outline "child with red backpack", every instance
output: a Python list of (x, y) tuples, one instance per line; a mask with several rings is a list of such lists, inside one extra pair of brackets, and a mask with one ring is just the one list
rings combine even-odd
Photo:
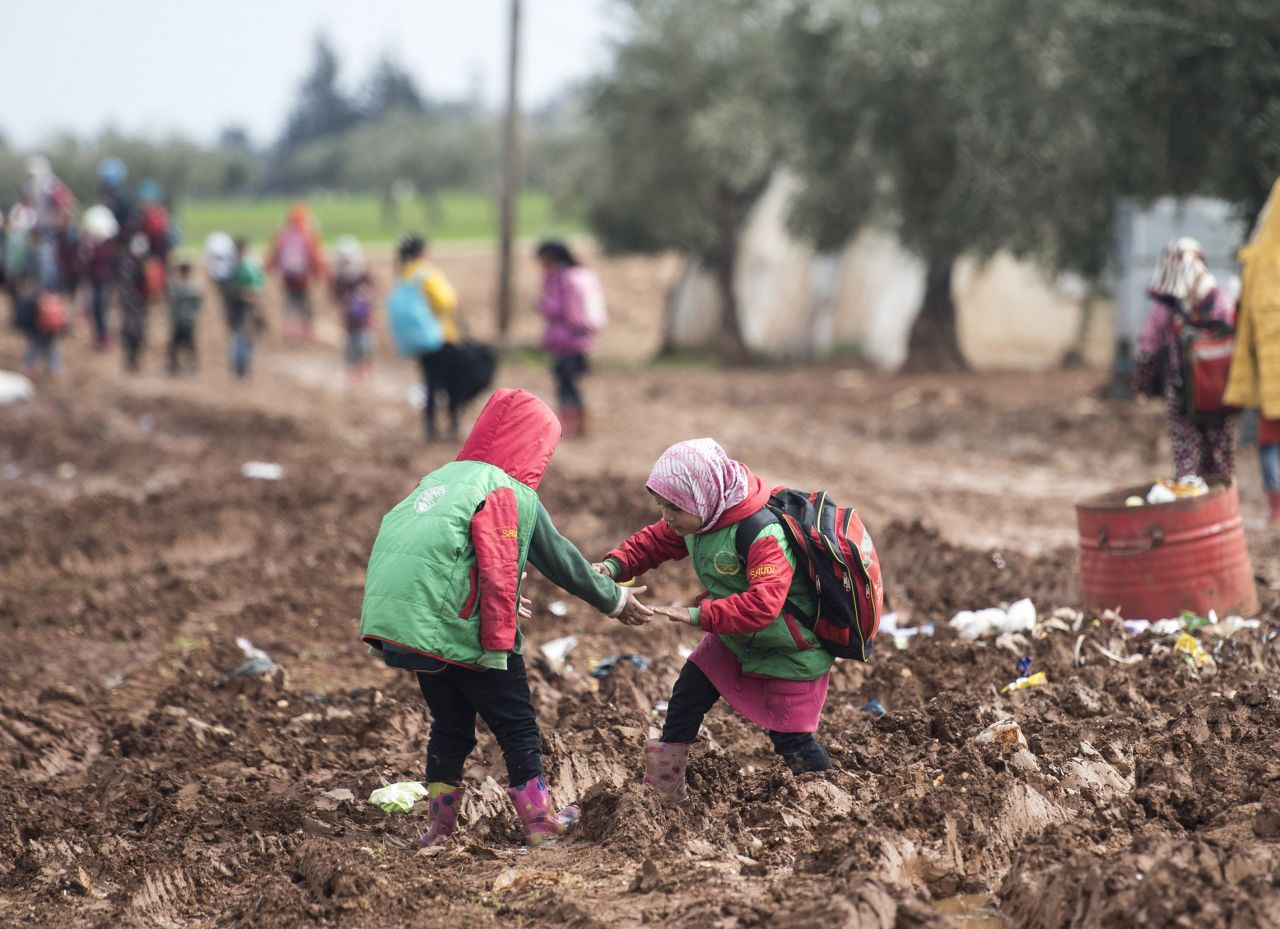
[[(883, 599), (879, 568), (870, 540), (854, 512), (836, 507), (824, 495), (772, 489), (741, 463), (729, 458), (715, 440), (704, 438), (674, 444), (655, 464), (646, 485), (663, 518), (627, 539), (594, 567), (620, 582), (634, 578), (666, 561), (689, 557), (708, 594), (694, 607), (653, 607), (653, 611), (707, 632), (682, 669), (671, 695), (661, 738), (645, 743), (645, 782), (667, 798), (684, 797), (684, 767), (705, 715), (722, 696), (742, 715), (766, 729), (776, 752), (795, 773), (831, 769), (830, 757), (815, 735), (828, 688), (829, 672), (836, 656), (867, 659)], [(822, 596), (815, 595), (814, 577), (821, 583)]]
[(384, 517), (369, 559), (360, 629), (361, 638), (381, 655), (387, 665), (415, 673), (431, 715), (426, 761), (431, 826), (419, 842), (424, 848), (455, 831), (465, 761), (475, 746), (476, 717), (483, 719), (495, 736), (506, 762), (510, 797), (531, 846), (558, 835), (577, 815), (576, 807), (555, 811), (543, 773), (541, 741), (522, 654), (524, 638), (517, 617), (529, 615), (519, 596), (525, 564), (532, 564), (550, 581), (627, 626), (647, 623), (651, 612), (635, 598), (645, 588), (626, 588), (596, 573), (578, 550), (556, 530), (536, 491), (562, 433), (549, 407), (527, 391), (501, 388), (492, 394), (455, 459), (425, 476), (414, 490)]
[(323, 280), (328, 274), (318, 234), (305, 204), (297, 203), (290, 208), (286, 225), (277, 233), (270, 246), (266, 262), (268, 270), (277, 271), (281, 274), (286, 296), (286, 313), (283, 331), (286, 341), (307, 343), (311, 341), (313, 330), (313, 313), (310, 298), (311, 282)]

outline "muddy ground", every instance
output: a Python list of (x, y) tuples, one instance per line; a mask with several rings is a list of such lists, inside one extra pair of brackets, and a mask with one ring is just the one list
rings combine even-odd
[[(838, 770), (794, 777), (771, 756), (765, 735), (724, 708), (713, 710), (690, 767), (690, 801), (666, 806), (639, 788), (640, 751), (695, 633), (674, 626), (625, 629), (566, 597), (533, 574), (530, 649), (568, 633), (581, 641), (563, 670), (531, 662), (551, 784), (559, 800), (579, 802), (583, 819), (567, 839), (530, 853), (503, 796), (501, 756), (486, 732), (470, 765), (460, 834), (419, 854), (420, 813), (387, 815), (363, 801), (376, 786), (421, 777), (427, 720), (415, 685), (367, 656), (355, 638), (365, 559), (382, 513), (455, 449), (425, 446), (405, 395), (413, 372), (384, 351), (372, 381), (346, 389), (331, 345), (288, 350), (269, 335), (250, 385), (226, 377), (216, 307), (204, 321), (202, 374), (172, 381), (162, 373), (157, 345), (143, 374), (125, 379), (114, 356), (89, 356), (81, 332), (68, 344), (69, 372), (28, 405), (0, 411), (0, 686), (0, 925), (31, 927), (545, 926), (972, 927), (975, 908), (999, 925), (1037, 927), (1280, 926), (1280, 754), (1276, 750), (1280, 547), (1264, 527), (1253, 461), (1243, 455), (1242, 495), (1263, 605), (1262, 628), (1226, 637), (1196, 632), (1215, 661), (1198, 669), (1165, 638), (1127, 636), (1113, 618), (1081, 613), (1072, 501), (1162, 473), (1167, 452), (1159, 409), (1103, 402), (1097, 373), (897, 378), (843, 367), (748, 372), (642, 361), (659, 340), (661, 291), (674, 265), (622, 262), (604, 268), (617, 319), (590, 379), (591, 435), (560, 447), (541, 494), (561, 530), (593, 556), (652, 518), (641, 485), (652, 459), (671, 441), (708, 433), (769, 478), (828, 490), (860, 508), (877, 542), (901, 625), (936, 622), (938, 633), (899, 650), (886, 637), (868, 665), (839, 664), (821, 730)], [(1024, 642), (960, 641), (944, 625), (953, 612), (1031, 596), (1046, 623)], [(471, 299), (474, 329), (483, 334), (491, 260), (462, 250), (440, 259)], [(266, 678), (223, 680), (242, 660), (235, 637), (248, 636), (281, 666)], [(687, 602), (697, 591), (686, 570), (668, 567), (648, 578), (655, 602)], [(516, 351), (499, 379), (550, 395), (550, 378), (537, 362)], [(972, 741), (990, 722), (1015, 718), (1028, 743), (1021, 752)], [(591, 662), (617, 652), (647, 655), (652, 665), (596, 681)], [(1024, 653), (1049, 677), (1045, 687), (1001, 694)], [(240, 466), (252, 459), (282, 464), (281, 481), (245, 480)], [(16, 368), (20, 343), (0, 334), (0, 368)], [(860, 710), (873, 698), (889, 710), (882, 718)]]

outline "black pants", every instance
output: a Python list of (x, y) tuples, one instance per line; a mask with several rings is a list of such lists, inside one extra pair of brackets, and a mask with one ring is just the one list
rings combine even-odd
[(585, 354), (576, 354), (556, 357), (553, 362), (552, 370), (556, 380), (557, 401), (561, 409), (581, 409), (584, 404), (578, 384), (579, 379), (588, 371), (588, 364)]
[(435, 415), (437, 395), (442, 393), (448, 396), (448, 413), (451, 436), (456, 437), (459, 429), (459, 416), (461, 404), (456, 401), (449, 387), (455, 354), (451, 346), (446, 344), (435, 351), (418, 356), (423, 377), (425, 394), (424, 413), (424, 425), (426, 436), (430, 441), (437, 438)]
[(426, 777), (428, 782), (461, 783), (465, 761), (476, 745), (475, 729), (477, 713), (494, 734), (505, 759), (510, 786), (517, 787), (543, 773), (540, 737), (522, 655), (510, 654), (506, 671), (496, 670), (475, 671), (451, 665), (436, 673), (420, 673), (416, 676), (432, 716), (427, 748)]
[(190, 327), (174, 327), (168, 349), (169, 372), (176, 375), (180, 369), (180, 355), (186, 355), (188, 360), (190, 369), (194, 371), (197, 367), (197, 351), (194, 336), (194, 329)]
[[(661, 741), (673, 743), (691, 743), (696, 741), (699, 729), (706, 714), (719, 699), (721, 695), (707, 676), (693, 663), (687, 660), (676, 682), (669, 703)], [(768, 734), (775, 750), (792, 769), (799, 771), (826, 770), (832, 766), (825, 749), (812, 733), (787, 733), (769, 730)]]

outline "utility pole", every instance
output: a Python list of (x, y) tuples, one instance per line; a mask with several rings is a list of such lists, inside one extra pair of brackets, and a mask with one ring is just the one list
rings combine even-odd
[(520, 184), (518, 77), (521, 10), (521, 0), (510, 0), (509, 66), (504, 134), (502, 179), (500, 197), (500, 253), (498, 299), (498, 330), (500, 341), (506, 342), (512, 317), (513, 290), (512, 285), (512, 248), (515, 229), (516, 199)]

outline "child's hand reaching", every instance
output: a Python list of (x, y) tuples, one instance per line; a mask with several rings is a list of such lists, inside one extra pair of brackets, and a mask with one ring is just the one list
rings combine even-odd
[(626, 589), (626, 600), (622, 609), (616, 618), (625, 625), (634, 626), (643, 625), (648, 623), (653, 612), (650, 608), (639, 602), (638, 595), (646, 591), (647, 587), (631, 587)]
[(612, 573), (606, 563), (603, 562), (591, 563), (592, 569), (598, 573), (612, 577)]
[(690, 608), (680, 607), (655, 606), (651, 608), (653, 613), (667, 617), (669, 621), (688, 624), (692, 625), (692, 616)]

